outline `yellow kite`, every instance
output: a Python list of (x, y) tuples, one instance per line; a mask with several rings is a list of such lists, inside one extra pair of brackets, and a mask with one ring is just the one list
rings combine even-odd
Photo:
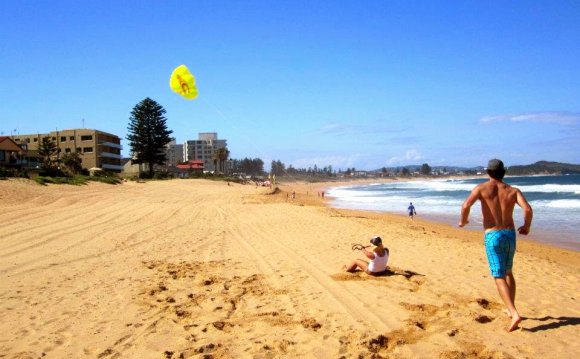
[(194, 99), (198, 96), (198, 91), (195, 85), (195, 78), (189, 71), (185, 65), (181, 65), (174, 69), (170, 78), (170, 86), (173, 91), (190, 100)]

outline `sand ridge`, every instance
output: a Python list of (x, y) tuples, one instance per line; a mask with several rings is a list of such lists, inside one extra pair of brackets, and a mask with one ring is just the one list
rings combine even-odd
[[(75, 357), (111, 358), (128, 357), (153, 358), (275, 358), (279, 357), (334, 358), (413, 358), (417, 357), (468, 358), (576, 357), (580, 351), (577, 341), (580, 319), (578, 300), (580, 258), (577, 252), (549, 249), (526, 242), (516, 254), (515, 272), (518, 283), (517, 306), (526, 318), (517, 332), (503, 333), (508, 323), (488, 271), (480, 234), (399, 216), (331, 209), (316, 195), (325, 185), (281, 184), (274, 195), (268, 188), (199, 180), (178, 180), (142, 183), (128, 182), (115, 186), (94, 183), (84, 186), (40, 186), (24, 181), (0, 181), (0, 259), (0, 331), (0, 358)], [(341, 272), (342, 264), (360, 254), (351, 250), (352, 243), (360, 243), (379, 233), (391, 251), (389, 272), (379, 278)], [(294, 200), (288, 195), (294, 191), (298, 197)]]

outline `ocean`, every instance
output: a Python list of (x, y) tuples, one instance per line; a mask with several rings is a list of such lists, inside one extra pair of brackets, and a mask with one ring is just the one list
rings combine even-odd
[[(487, 176), (482, 178), (458, 179), (422, 180), (404, 181), (399, 180), (385, 183), (345, 186), (331, 188), (327, 193), (332, 199), (331, 206), (338, 208), (406, 214), (410, 201), (415, 206), (418, 216), (425, 219), (456, 225), (459, 219), (461, 205), (475, 185), (487, 180)], [(560, 176), (506, 176), (503, 181), (520, 189), (524, 194), (534, 211), (531, 233), (527, 236), (518, 236), (521, 240), (526, 238), (568, 249), (580, 250), (580, 175), (564, 175)], [(482, 220), (479, 202), (471, 208), (470, 222), (465, 228), (482, 230)], [(516, 228), (523, 224), (523, 215), (521, 209), (516, 205), (514, 216)]]

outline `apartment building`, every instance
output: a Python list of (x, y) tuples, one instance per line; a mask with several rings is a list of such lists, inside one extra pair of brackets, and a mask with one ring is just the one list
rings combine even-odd
[(218, 134), (214, 132), (210, 133), (198, 133), (198, 140), (190, 140), (185, 142), (183, 146), (183, 158), (184, 162), (191, 161), (203, 161), (205, 171), (214, 171), (216, 170), (213, 159), (215, 153), (218, 149), (227, 147), (227, 141), (224, 139), (218, 139)]
[(115, 172), (120, 172), (123, 168), (121, 165), (121, 139), (115, 135), (93, 129), (68, 129), (70, 130), (53, 131), (49, 133), (12, 136), (12, 139), (17, 143), (26, 146), (30, 157), (38, 153), (39, 144), (44, 137), (50, 137), (55, 143), (59, 151), (58, 157), (66, 153), (79, 153), (82, 160), (82, 167), (86, 169), (95, 168), (100, 168), (104, 170)]
[(183, 151), (184, 145), (182, 144), (176, 144), (176, 140), (172, 140), (166, 147), (167, 165), (171, 167), (176, 167), (178, 163), (186, 162), (184, 159), (184, 149)]

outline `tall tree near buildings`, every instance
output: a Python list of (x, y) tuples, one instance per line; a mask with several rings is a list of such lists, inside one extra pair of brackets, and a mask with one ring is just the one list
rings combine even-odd
[(218, 148), (216, 149), (215, 149), (212, 155), (212, 159), (214, 166), (214, 171), (216, 174), (224, 171), (220, 171), (221, 165), (221, 160), (222, 152), (223, 148)]
[(285, 174), (286, 170), (285, 169), (285, 165), (279, 160), (276, 161), (272, 160), (271, 165), (271, 174), (273, 174), (277, 176), (281, 176)]
[(128, 126), (128, 132), (127, 139), (131, 148), (132, 156), (132, 164), (148, 164), (149, 177), (153, 177), (154, 167), (155, 164), (162, 165), (167, 161), (165, 147), (172, 139), (170, 136), (173, 131), (169, 130), (166, 124), (165, 109), (155, 101), (149, 98), (145, 98), (133, 108), (130, 118), (130, 122)]
[(61, 159), (62, 166), (64, 172), (70, 175), (74, 175), (82, 172), (82, 161), (81, 154), (76, 152), (70, 152), (64, 154)]
[(56, 143), (49, 137), (43, 137), (40, 142), (38, 149), (38, 153), (42, 160), (42, 167), (47, 173), (51, 175), (55, 173), (57, 168), (57, 162), (56, 157), (58, 153), (58, 149)]
[(225, 173), (226, 171), (225, 164), (229, 156), (230, 151), (225, 147), (223, 148), (219, 148), (216, 152), (217, 158), (219, 162), (219, 165), (221, 169), (221, 171)]

